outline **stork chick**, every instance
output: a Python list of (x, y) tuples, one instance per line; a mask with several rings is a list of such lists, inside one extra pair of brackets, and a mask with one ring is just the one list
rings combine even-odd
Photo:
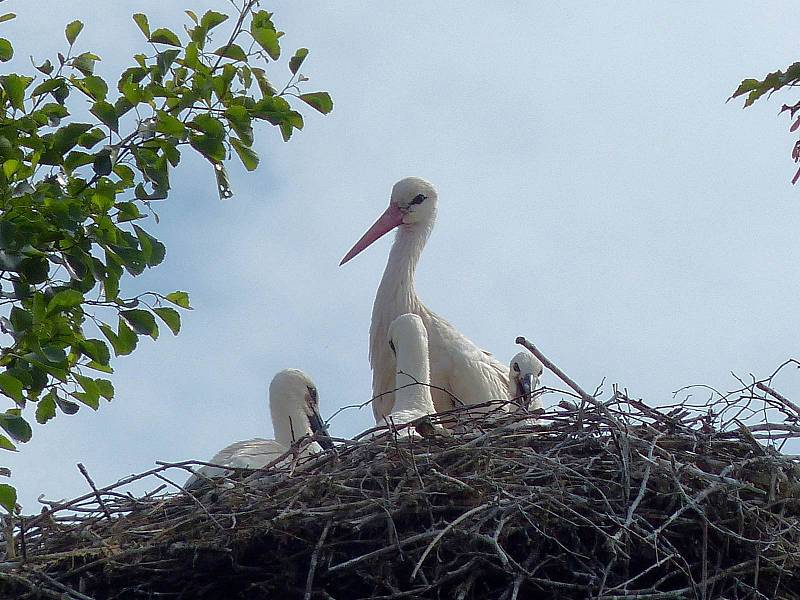
[[(414, 314), (406, 313), (393, 320), (388, 331), (388, 345), (395, 359), (395, 383), (394, 404), (384, 420), (391, 426), (405, 424), (435, 412), (429, 385), (430, 377), (427, 333), (421, 318)], [(410, 428), (405, 430), (412, 435)]]
[(513, 357), (510, 364), (509, 396), (517, 405), (519, 410), (529, 412), (543, 407), (541, 400), (538, 396), (533, 398), (532, 393), (538, 385), (540, 379), (543, 372), (543, 364), (534, 355), (527, 351), (522, 351)]
[[(205, 479), (229, 476), (231, 472), (227, 467), (258, 469), (266, 466), (287, 452), (301, 438), (318, 433), (319, 443), (315, 441), (307, 445), (301, 450), (300, 455), (305, 456), (333, 447), (318, 411), (318, 395), (316, 386), (308, 375), (298, 369), (286, 369), (277, 373), (271, 381), (269, 389), (269, 403), (275, 439), (265, 439), (259, 438), (236, 442), (220, 450), (209, 462), (219, 466), (204, 466), (189, 478), (184, 486), (186, 490), (198, 488)], [(285, 461), (275, 467), (285, 466)]]

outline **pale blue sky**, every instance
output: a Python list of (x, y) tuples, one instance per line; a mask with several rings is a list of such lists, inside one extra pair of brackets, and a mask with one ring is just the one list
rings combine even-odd
[[(385, 207), (392, 183), (408, 174), (428, 178), (439, 188), (439, 220), (420, 264), (417, 289), (427, 304), (505, 362), (517, 351), (513, 338), (524, 334), (586, 388), (593, 389), (604, 378), (655, 404), (670, 399), (674, 389), (696, 382), (731, 388), (730, 372), (764, 374), (798, 350), (796, 333), (800, 316), (797, 238), (800, 222), (800, 190), (788, 184), (793, 172), (787, 118), (777, 116), (783, 96), (746, 111), (725, 100), (743, 77), (758, 76), (799, 59), (793, 3), (668, 2), (531, 3), (439, 2), (279, 2), (264, 3), (285, 32), (284, 49), (309, 46), (309, 88), (330, 90), (337, 106), (328, 118), (306, 111), (306, 130), (285, 145), (274, 130), (262, 131), (257, 143), (263, 165), (254, 175), (232, 168), (234, 200), (218, 200), (211, 172), (201, 161), (187, 161), (173, 178), (173, 196), (161, 206), (162, 223), (152, 230), (169, 248), (165, 265), (136, 279), (134, 289), (190, 290), (195, 311), (185, 315), (182, 335), (141, 342), (137, 352), (116, 362), (115, 402), (35, 428), (34, 439), (9, 461), (26, 512), (38, 511), (35, 497), (68, 498), (87, 491), (75, 464), (83, 461), (99, 486), (151, 467), (155, 460), (205, 459), (233, 440), (272, 435), (265, 399), (269, 379), (282, 367), (303, 368), (317, 381), (324, 415), (370, 397), (367, 341), (371, 306), (391, 240), (383, 240), (341, 269), (339, 259)], [(226, 1), (49, 1), (43, 17), (41, 3), (7, 0), (1, 8), (21, 15), (0, 31), (15, 41), (18, 69), (63, 48), (63, 25), (77, 17), (87, 22), (78, 44), (103, 56), (102, 72), (112, 73), (143, 45), (130, 14), (145, 11), (153, 24), (180, 27), (183, 9), (227, 8)], [(341, 414), (330, 427), (335, 435), (349, 437), (371, 425), (370, 408)], [(800, 391), (800, 378), (789, 374), (779, 382), (788, 393)]]

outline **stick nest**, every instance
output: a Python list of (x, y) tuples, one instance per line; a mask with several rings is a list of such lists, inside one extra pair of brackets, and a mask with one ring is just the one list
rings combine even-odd
[[(193, 463), (165, 464), (67, 503), (52, 504), (39, 515), (17, 519), (6, 527), (6, 555), (0, 567), (0, 598), (134, 599), (145, 598), (229, 599), (282, 598), (456, 598), (460, 599), (573, 598), (785, 598), (800, 599), (800, 459), (780, 452), (786, 440), (800, 437), (798, 406), (773, 389), (771, 377), (726, 394), (708, 391), (706, 400), (696, 401), (697, 390), (684, 391), (672, 406), (655, 409), (617, 389), (607, 401), (561, 391), (561, 405), (538, 416), (538, 424), (512, 418), (472, 421), (462, 410), (440, 415), (415, 425), (420, 437), (410, 440), (399, 430), (349, 441), (289, 472), (271, 469), (237, 476), (192, 494), (180, 490), (171, 480), (182, 482)], [(124, 486), (145, 477), (162, 487), (138, 499), (124, 492)], [(467, 433), (446, 435), (433, 426), (457, 420)]]

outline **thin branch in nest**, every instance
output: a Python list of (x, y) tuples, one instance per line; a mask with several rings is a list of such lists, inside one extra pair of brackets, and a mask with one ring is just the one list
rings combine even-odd
[(82, 463), (77, 463), (77, 467), (81, 473), (88, 483), (93, 492), (97, 500), (98, 504), (103, 510), (106, 517), (110, 520), (112, 519), (112, 515), (106, 506), (95, 484), (89, 475), (85, 467)]

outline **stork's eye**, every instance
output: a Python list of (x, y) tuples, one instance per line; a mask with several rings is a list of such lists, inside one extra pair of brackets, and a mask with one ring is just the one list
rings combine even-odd
[(311, 386), (307, 386), (307, 389), (312, 400), (315, 401), (317, 400), (317, 394), (318, 396), (317, 390), (315, 387)]
[(415, 205), (420, 204), (424, 201), (428, 198), (422, 194), (418, 194), (413, 200), (409, 202), (409, 205)]
[(518, 364), (516, 362), (512, 364), (513, 369), (516, 373), (520, 373), (520, 368)]
[(394, 345), (392, 340), (390, 340), (389, 343), (389, 345), (393, 353), (396, 355), (396, 349)]

